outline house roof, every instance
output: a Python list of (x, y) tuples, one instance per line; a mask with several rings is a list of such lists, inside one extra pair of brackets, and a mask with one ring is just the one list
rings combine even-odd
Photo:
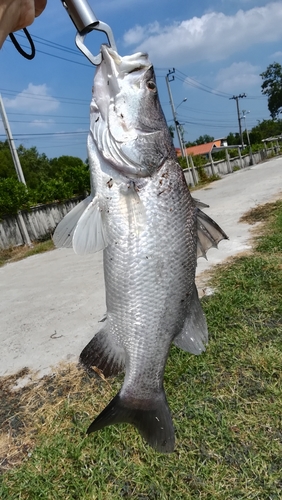
[[(200, 155), (205, 155), (209, 153), (214, 147), (220, 147), (221, 145), (222, 140), (218, 139), (211, 142), (199, 145), (186, 148), (186, 154), (189, 155), (195, 155), (193, 156)], [(181, 150), (178, 148), (176, 148), (176, 152), (177, 156), (181, 156)]]

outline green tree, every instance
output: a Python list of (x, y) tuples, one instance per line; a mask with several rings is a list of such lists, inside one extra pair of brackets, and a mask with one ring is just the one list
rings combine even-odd
[(207, 143), (212, 142), (214, 141), (214, 137), (211, 136), (207, 134), (205, 134), (200, 136), (194, 141), (193, 142), (189, 141), (185, 144), (187, 146), (185, 147), (190, 147)]
[(261, 87), (263, 94), (268, 96), (268, 108), (270, 112), (272, 119), (276, 119), (281, 111), (282, 105), (282, 66), (278, 63), (274, 62), (268, 66), (265, 72), (260, 75), (263, 79), (263, 83)]
[(55, 179), (60, 179), (72, 186), (73, 194), (82, 194), (86, 191), (90, 191), (90, 183), (89, 166), (77, 157), (65, 156), (61, 156), (61, 157), (50, 160), (51, 170), (51, 177)]
[(259, 143), (264, 139), (271, 137), (278, 136), (276, 135), (281, 135), (282, 131), (282, 119), (274, 120), (268, 119), (270, 120), (265, 120), (259, 121), (257, 125), (251, 129), (250, 134), (249, 132), (250, 140), (252, 144)]
[(227, 141), (228, 145), (237, 145), (241, 144), (241, 141), (239, 133), (236, 132), (234, 135), (231, 131), (227, 137)]
[(8, 141), (3, 141), (5, 142), (0, 141), (0, 180), (5, 179), (9, 177), (16, 179), (17, 178), (16, 173), (13, 162), (8, 143)]
[(46, 155), (38, 152), (36, 147), (26, 148), (21, 144), (17, 149), (19, 158), (25, 178), (28, 187), (32, 189), (36, 188), (41, 180), (47, 180), (50, 176), (50, 162)]
[(0, 180), (0, 217), (4, 215), (15, 215), (19, 209), (23, 209), (28, 208), (31, 206), (30, 196), (28, 190), (24, 184), (20, 182), (16, 179), (10, 178)]
[(199, 137), (195, 142), (196, 145), (199, 145), (212, 142), (214, 141), (214, 137), (207, 134), (206, 134), (199, 136)]

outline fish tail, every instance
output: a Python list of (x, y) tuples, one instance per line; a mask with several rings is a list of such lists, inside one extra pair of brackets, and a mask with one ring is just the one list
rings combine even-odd
[(87, 433), (88, 434), (114, 424), (123, 423), (129, 423), (135, 426), (141, 435), (148, 444), (157, 451), (165, 453), (173, 452), (175, 440), (172, 419), (165, 395), (164, 390), (150, 402), (139, 401), (131, 400), (127, 398), (123, 398), (119, 392), (102, 412), (97, 417), (88, 428)]

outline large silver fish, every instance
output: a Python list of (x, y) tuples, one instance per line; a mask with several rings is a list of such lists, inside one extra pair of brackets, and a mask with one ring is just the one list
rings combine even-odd
[(163, 378), (167, 358), (172, 343), (188, 352), (199, 354), (204, 351), (208, 338), (207, 326), (195, 285), (196, 258), (227, 236), (216, 223), (199, 210), (188, 189), (182, 170), (176, 160), (175, 149), (160, 105), (153, 68), (146, 54), (139, 53), (123, 58), (106, 46), (102, 46), (103, 59), (95, 74), (90, 116), (91, 120), (88, 147), (92, 194), (65, 217), (55, 230), (54, 239), (57, 246), (72, 246), (79, 255), (104, 249), (104, 264), (107, 316), (103, 326), (81, 353), (80, 360), (85, 367), (97, 366), (107, 377), (125, 370), (125, 378), (121, 390), (89, 427), (88, 434), (111, 424), (127, 422), (136, 426), (143, 438), (155, 449), (162, 452), (172, 452), (174, 448), (174, 429), (163, 386)]

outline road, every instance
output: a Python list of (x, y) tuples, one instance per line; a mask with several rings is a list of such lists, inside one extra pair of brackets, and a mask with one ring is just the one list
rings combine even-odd
[[(1, 352), (0, 376), (12, 374), (24, 367), (37, 371), (39, 376), (48, 373), (61, 361), (76, 361), (82, 349), (101, 326), (99, 322), (105, 314), (105, 300), (102, 261), (102, 252), (84, 257), (78, 257), (70, 249), (58, 249), (47, 253), (33, 256), (21, 261), (7, 264), (0, 269), (0, 330)], [(242, 171), (237, 171), (210, 185), (193, 193), (194, 196), (211, 207), (205, 210), (228, 234), (230, 240), (220, 242), (218, 250), (212, 248), (208, 254), (208, 261), (202, 258), (198, 260), (197, 276), (201, 278), (212, 266), (221, 262), (230, 257), (250, 248), (250, 226), (239, 222), (240, 217), (249, 209), (272, 200), (282, 194), (282, 158), (279, 157)]]

